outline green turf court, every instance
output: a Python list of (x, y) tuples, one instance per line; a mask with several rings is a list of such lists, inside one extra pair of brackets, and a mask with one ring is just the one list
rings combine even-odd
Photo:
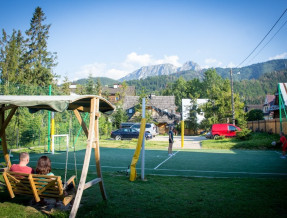
[[(207, 150), (178, 150), (174, 151), (174, 156), (168, 158), (167, 151), (163, 150), (145, 150), (145, 172), (146, 176), (151, 175), (181, 176), (192, 177), (215, 177), (220, 178), (224, 177), (229, 178), (239, 177), (272, 178), (287, 178), (287, 159), (280, 159), (280, 152), (276, 151), (235, 150)], [(130, 164), (134, 153), (134, 149), (104, 148), (100, 148), (102, 172), (125, 172)], [(65, 169), (66, 152), (58, 152), (53, 155), (47, 154), (52, 159), (52, 168)], [(79, 175), (84, 160), (85, 150), (76, 151), (77, 168)], [(36, 154), (30, 153), (30, 166), (35, 167), (39, 157), (45, 154)], [(74, 152), (69, 152), (68, 170), (74, 170)], [(90, 166), (93, 170), (89, 172), (95, 172), (95, 162), (94, 153), (92, 153)], [(12, 159), (12, 163), (18, 163), (18, 157), (15, 153)], [(140, 175), (141, 160), (140, 158), (137, 165), (137, 171)]]

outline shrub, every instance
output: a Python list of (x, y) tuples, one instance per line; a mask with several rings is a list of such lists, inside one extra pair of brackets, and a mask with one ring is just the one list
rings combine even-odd
[(221, 140), (225, 138), (225, 136), (221, 135), (223, 136), (215, 136), (214, 139), (217, 140)]
[(251, 130), (247, 129), (248, 128), (243, 128), (242, 130), (236, 133), (236, 138), (242, 140), (246, 140), (251, 138)]

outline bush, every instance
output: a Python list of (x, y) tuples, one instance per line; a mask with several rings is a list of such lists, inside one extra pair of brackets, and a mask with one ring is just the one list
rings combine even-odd
[(251, 130), (247, 129), (248, 128), (243, 128), (242, 130), (236, 133), (236, 138), (242, 140), (247, 140), (251, 138)]
[(225, 138), (225, 136), (221, 135), (223, 136), (214, 136), (214, 139), (217, 140), (221, 140)]

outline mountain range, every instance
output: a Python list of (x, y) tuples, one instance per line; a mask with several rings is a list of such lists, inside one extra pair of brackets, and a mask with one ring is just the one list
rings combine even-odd
[[(148, 66), (144, 66), (137, 70), (118, 80), (111, 79), (106, 77), (94, 77), (93, 79), (95, 83), (99, 78), (102, 85), (111, 85), (119, 82), (126, 81), (130, 81), (129, 83), (133, 81), (140, 80), (145, 80), (149, 77), (162, 77), (169, 82), (173, 81), (182, 76), (186, 80), (190, 80), (196, 78), (203, 79), (204, 73), (207, 69), (203, 69), (196, 63), (192, 61), (188, 61), (180, 67), (176, 67), (171, 64), (164, 64)], [(278, 59), (276, 60), (272, 60), (265, 62), (251, 65), (239, 68), (232, 68), (234, 81), (248, 80), (255, 79), (259, 79), (264, 74), (278, 71), (287, 70), (287, 59)], [(215, 68), (216, 72), (223, 78), (230, 78), (230, 68)], [(87, 81), (87, 79), (81, 79), (73, 82), (75, 84), (85, 84)]]
[(196, 63), (192, 61), (187, 61), (189, 62), (184, 63), (182, 67), (177, 67), (171, 64), (163, 64), (147, 66), (144, 66), (137, 70), (118, 80), (121, 81), (127, 81), (137, 79), (144, 79), (151, 76), (155, 76), (168, 75), (184, 71), (188, 71), (189, 70), (197, 72), (202, 70), (200, 66)]
[[(196, 78), (203, 79), (204, 73), (207, 69), (203, 69), (196, 63), (192, 61), (188, 61), (181, 67), (176, 67), (171, 64), (163, 64), (157, 65), (145, 66), (131, 73), (124, 77), (119, 80), (120, 82), (125, 81), (143, 79), (153, 76), (169, 75), (173, 75), (177, 77), (183, 76), (184, 78), (187, 77), (186, 79)], [(255, 64), (239, 68), (232, 69), (234, 78), (234, 80), (253, 79), (258, 79), (262, 75), (270, 72), (283, 70), (287, 68), (287, 59), (280, 59), (276, 60), (271, 60), (266, 62), (260, 63)], [(222, 77), (225, 78), (230, 77), (230, 68), (215, 68), (216, 72)]]

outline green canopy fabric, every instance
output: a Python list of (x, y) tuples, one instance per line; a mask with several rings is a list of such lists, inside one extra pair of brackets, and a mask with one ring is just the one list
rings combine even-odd
[(62, 112), (66, 110), (72, 110), (78, 107), (83, 107), (88, 112), (90, 108), (90, 100), (95, 97), (100, 99), (99, 108), (100, 112), (107, 114), (111, 114), (114, 110), (114, 106), (107, 100), (102, 97), (93, 95), (80, 95), (58, 96), (29, 96), (25, 95), (21, 96), (17, 95), (2, 95), (0, 98), (0, 105), (14, 105), (20, 107), (25, 107), (29, 108), (30, 112), (32, 113), (36, 112), (40, 110), (47, 110), (51, 111)]

